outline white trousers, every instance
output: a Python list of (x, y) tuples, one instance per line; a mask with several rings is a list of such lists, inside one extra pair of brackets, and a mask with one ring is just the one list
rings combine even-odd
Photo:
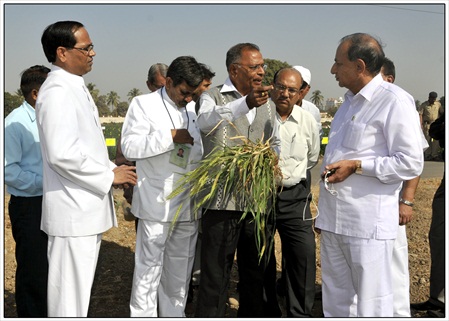
[(78, 237), (64, 237), (48, 236), (48, 261), (49, 265), (48, 284), (48, 317), (87, 317), (92, 286), (94, 278), (101, 242), (102, 234), (97, 235)]
[(147, 220), (139, 219), (136, 241), (135, 264), (130, 304), (131, 317), (185, 317), (185, 307), (187, 299), (189, 284), (193, 265), (198, 229), (198, 221), (190, 222), (178, 222), (169, 236), (171, 222), (152, 222)]
[(393, 317), (393, 305), (392, 272), (391, 265), (394, 240), (387, 240), (365, 239), (334, 234), (326, 231), (321, 231), (321, 239), (322, 297), (324, 317)]
[(409, 293), (410, 289), (408, 255), (408, 246), (405, 225), (398, 227), (398, 234), (393, 246), (392, 269), (392, 274), (394, 306), (394, 317), (411, 317), (410, 306), (410, 297)]

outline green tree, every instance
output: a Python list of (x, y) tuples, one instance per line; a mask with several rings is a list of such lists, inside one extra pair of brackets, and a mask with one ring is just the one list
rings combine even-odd
[(4, 92), (4, 117), (6, 117), (13, 110), (18, 107), (22, 104), (24, 99), (23, 96), (10, 94), (9, 92)]
[(113, 113), (116, 117), (125, 117), (129, 106), (127, 102), (120, 102), (117, 106), (117, 107)]
[(265, 86), (269, 85), (273, 82), (274, 75), (277, 71), (283, 68), (291, 67), (291, 65), (286, 62), (282, 62), (279, 60), (272, 59), (268, 58), (264, 58), (265, 65), (266, 63), (267, 65), (267, 69), (266, 69), (264, 78), (262, 84)]
[(97, 102), (99, 95), (99, 90), (95, 88), (96, 86), (96, 85), (92, 83), (88, 83), (86, 86), (89, 91), (91, 95), (94, 100), (95, 104), (97, 104)]
[(114, 108), (115, 110), (120, 101), (120, 98), (116, 91), (112, 91), (107, 94), (107, 103), (110, 107), (111, 112)]
[(104, 95), (100, 95), (95, 102), (96, 105), (99, 113), (100, 117), (107, 116), (109, 116), (111, 113), (110, 109), (108, 107), (107, 101), (107, 97)]
[(312, 92), (311, 101), (313, 103), (319, 108), (321, 109), (322, 105), (323, 100), (324, 102), (324, 98), (321, 94), (321, 92), (320, 90), (316, 90)]
[(127, 95), (128, 96), (128, 100), (130, 103), (133, 98), (142, 94), (140, 90), (138, 88), (134, 88), (130, 90)]

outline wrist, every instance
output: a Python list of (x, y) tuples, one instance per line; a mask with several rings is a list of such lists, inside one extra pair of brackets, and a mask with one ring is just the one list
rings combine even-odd
[(400, 198), (399, 202), (408, 206), (413, 207), (414, 205), (414, 203), (412, 201), (406, 200), (402, 198)]
[(355, 166), (354, 173), (357, 174), (361, 175), (362, 173), (362, 161), (360, 160), (355, 160)]

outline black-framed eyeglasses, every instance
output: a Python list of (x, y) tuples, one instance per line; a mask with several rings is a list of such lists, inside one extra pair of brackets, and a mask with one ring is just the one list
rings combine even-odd
[(94, 48), (94, 45), (92, 44), (88, 45), (87, 47), (81, 48), (76, 47), (68, 48), (66, 49), (74, 49), (85, 52), (87, 55), (91, 53), (91, 52)]
[(249, 70), (254, 71), (259, 70), (257, 69), (261, 68), (265, 71), (266, 71), (268, 67), (267, 64), (248, 65), (246, 65), (238, 63), (233, 63), (239, 66), (243, 66), (248, 68)]
[(278, 91), (283, 92), (286, 90), (288, 91), (289, 95), (293, 96), (294, 95), (300, 92), (300, 90), (295, 88), (289, 87), (283, 86), (285, 85), (277, 84), (278, 83), (274, 84), (274, 89)]

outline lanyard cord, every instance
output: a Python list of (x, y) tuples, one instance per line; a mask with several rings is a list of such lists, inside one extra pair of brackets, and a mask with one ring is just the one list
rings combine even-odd
[[(177, 129), (176, 128), (173, 121), (169, 111), (167, 107), (163, 98), (163, 91), (162, 88), (160, 92), (161, 94), (161, 98), (165, 108), (169, 116), (173, 126), (173, 129)], [(189, 117), (186, 106), (185, 109), (187, 120), (187, 131), (189, 128)]]

